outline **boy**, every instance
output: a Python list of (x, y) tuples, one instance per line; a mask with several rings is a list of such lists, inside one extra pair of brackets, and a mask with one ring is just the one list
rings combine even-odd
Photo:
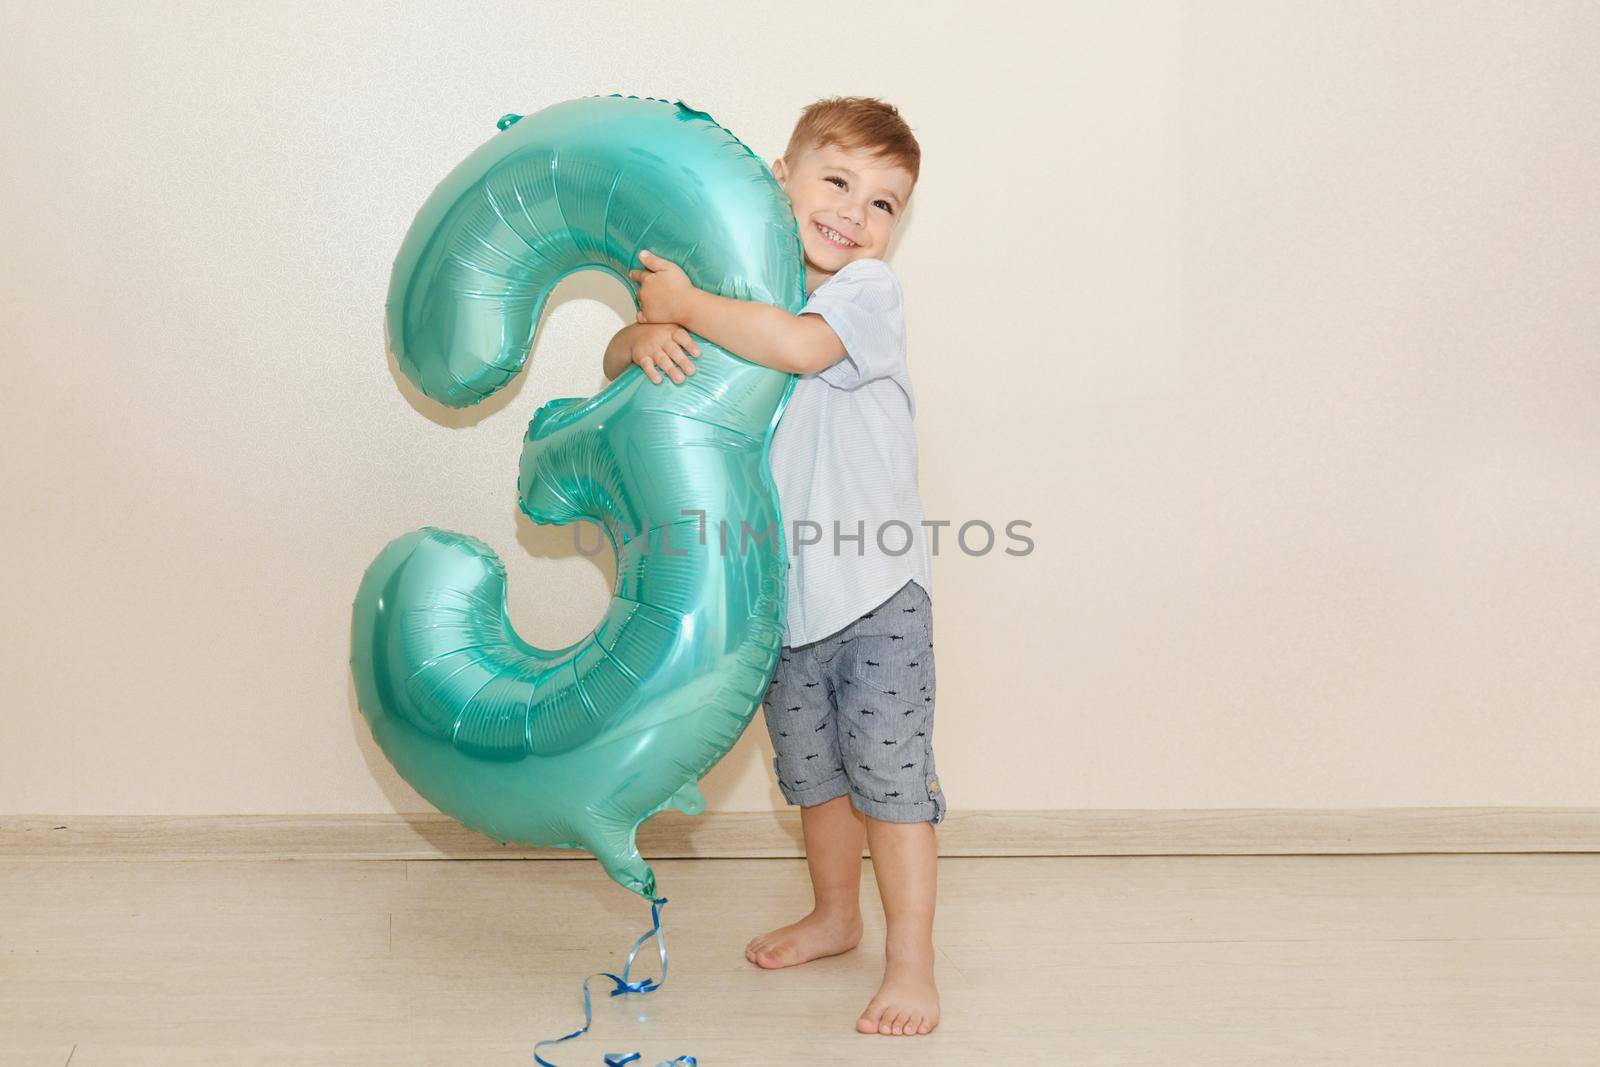
[(791, 199), (804, 253), (808, 301), (800, 313), (698, 291), (676, 265), (641, 251), (639, 322), (620, 331), (608, 347), (604, 369), (612, 379), (633, 361), (657, 384), (664, 374), (677, 384), (694, 372), (695, 333), (742, 357), (800, 376), (773, 437), (770, 457), (791, 554), (785, 641), (764, 706), (780, 791), (801, 813), (815, 908), (800, 920), (750, 940), (746, 957), (763, 968), (780, 968), (851, 950), (864, 934), (858, 899), (864, 829), (886, 917), (886, 968), (881, 986), (855, 1024), (862, 1033), (909, 1035), (929, 1033), (939, 1020), (932, 937), (937, 875), (935, 827), (947, 810), (931, 751), (934, 687), (929, 561), (918, 494), (914, 396), (906, 365), (901, 288), (883, 257), (920, 172), (920, 148), (896, 108), (871, 98), (832, 98), (806, 108), (772, 171)]

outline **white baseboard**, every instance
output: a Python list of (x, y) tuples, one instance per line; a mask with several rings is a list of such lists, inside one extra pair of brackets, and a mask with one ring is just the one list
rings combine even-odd
[[(1600, 852), (1600, 808), (1442, 807), (1320, 810), (1257, 809), (976, 811), (950, 813), (936, 829), (940, 855), (954, 857), (998, 856)], [(239, 860), (326, 859), (355, 860), (589, 858), (581, 850), (504, 847), (441, 814), (150, 816), (0, 816), (0, 860)], [(766, 812), (709, 812), (693, 817), (667, 810), (640, 827), (640, 853), (651, 859), (797, 857), (804, 855), (798, 810)]]

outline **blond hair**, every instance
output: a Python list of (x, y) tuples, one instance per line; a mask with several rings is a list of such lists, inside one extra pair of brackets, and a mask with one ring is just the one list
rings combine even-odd
[(869, 97), (832, 97), (817, 101), (804, 108), (785, 149), (784, 158), (791, 167), (799, 155), (812, 148), (833, 145), (849, 150), (866, 150), (908, 171), (914, 185), (919, 176), (921, 156), (920, 145), (896, 107), (881, 100)]

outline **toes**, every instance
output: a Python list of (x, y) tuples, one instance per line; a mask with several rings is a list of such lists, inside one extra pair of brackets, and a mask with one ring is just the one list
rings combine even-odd
[(857, 1028), (860, 1032), (869, 1034), (882, 1032), (881, 1027), (881, 1017), (883, 1013), (883, 1007), (872, 1001), (857, 1022)]

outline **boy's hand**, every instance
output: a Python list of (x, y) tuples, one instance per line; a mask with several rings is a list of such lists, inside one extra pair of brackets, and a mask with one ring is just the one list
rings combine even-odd
[(674, 324), (683, 322), (688, 316), (688, 306), (697, 290), (680, 267), (645, 250), (640, 250), (640, 259), (647, 269), (634, 269), (629, 272), (630, 278), (640, 285), (638, 297), (641, 307), (636, 320), (644, 324)]
[(630, 359), (656, 384), (661, 384), (663, 371), (676, 384), (682, 384), (686, 376), (696, 372), (690, 356), (698, 357), (702, 352), (687, 330), (674, 322), (635, 326), (629, 349)]

